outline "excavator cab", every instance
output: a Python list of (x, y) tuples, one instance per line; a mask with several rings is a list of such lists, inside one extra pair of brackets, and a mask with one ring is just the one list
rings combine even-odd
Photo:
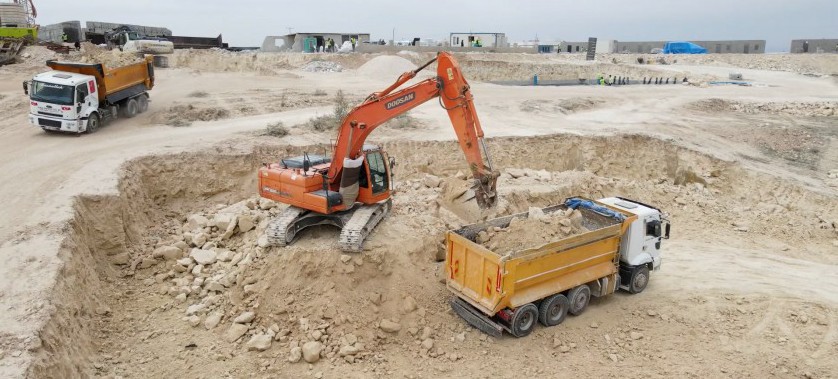
[(392, 187), (392, 169), (388, 162), (388, 157), (384, 151), (379, 147), (374, 145), (365, 145), (363, 151), (365, 157), (364, 162), (364, 167), (359, 174), (359, 192), (357, 201), (366, 204), (372, 204), (387, 200), (390, 196), (390, 191)]

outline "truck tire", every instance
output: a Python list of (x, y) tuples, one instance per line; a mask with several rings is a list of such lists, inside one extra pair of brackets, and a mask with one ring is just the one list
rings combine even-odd
[(516, 309), (510, 323), (511, 325), (511, 333), (516, 337), (524, 337), (530, 334), (534, 328), (538, 317), (538, 309), (533, 303), (528, 303)]
[(543, 300), (540, 306), (539, 315), (539, 321), (546, 326), (554, 326), (563, 322), (566, 317), (570, 304), (568, 298), (562, 294), (557, 294)]
[(146, 95), (142, 95), (138, 97), (137, 96), (138, 109), (138, 113), (143, 113), (147, 111), (148, 109), (148, 98)]
[(646, 287), (648, 283), (649, 279), (649, 271), (648, 267), (644, 265), (645, 266), (638, 266), (633, 270), (629, 284), (629, 293), (636, 294), (642, 292)]
[(569, 291), (568, 297), (570, 304), (568, 311), (569, 314), (576, 316), (583, 313), (590, 301), (591, 293), (589, 286), (585, 285), (581, 285)]
[(99, 130), (100, 125), (100, 121), (101, 121), (97, 113), (93, 113), (88, 116), (88, 120), (86, 129), (85, 133), (90, 134), (94, 133)]
[(123, 116), (127, 118), (132, 118), (136, 116), (138, 112), (138, 104), (136, 99), (133, 98), (128, 100), (127, 101), (123, 110)]

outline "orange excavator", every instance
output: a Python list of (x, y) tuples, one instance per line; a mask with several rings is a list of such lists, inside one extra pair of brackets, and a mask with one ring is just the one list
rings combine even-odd
[[(392, 85), (381, 91), (371, 94), (342, 120), (332, 157), (305, 154), (265, 165), (258, 170), (260, 196), (290, 205), (271, 221), (266, 231), (269, 244), (280, 247), (290, 244), (301, 230), (314, 225), (334, 225), (341, 229), (339, 244), (343, 251), (360, 252), (365, 239), (390, 210), (395, 161), (377, 146), (365, 144), (367, 137), (380, 125), (432, 99), (438, 99), (442, 108), (447, 111), (461, 148), (465, 154), (473, 180), (471, 191), (465, 191), (483, 210), (496, 204), (496, 184), (498, 173), (494, 170), (483, 140), (484, 134), (476, 113), (470, 88), (453, 56), (442, 51), (433, 59), (415, 70), (404, 73)], [(433, 62), (437, 62), (437, 76), (397, 90)]]

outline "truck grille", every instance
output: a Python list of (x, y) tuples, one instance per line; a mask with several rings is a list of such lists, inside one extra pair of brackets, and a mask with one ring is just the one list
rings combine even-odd
[(56, 128), (60, 128), (62, 123), (61, 122), (61, 121), (50, 120), (48, 119), (38, 118), (38, 124), (42, 126), (44, 126)]
[(39, 116), (40, 115), (53, 116), (58, 117), (62, 117), (62, 114), (50, 113), (48, 112), (38, 111)]

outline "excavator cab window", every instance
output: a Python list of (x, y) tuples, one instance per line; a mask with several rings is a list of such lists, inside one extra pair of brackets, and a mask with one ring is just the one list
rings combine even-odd
[(387, 173), (386, 164), (381, 152), (379, 151), (373, 151), (366, 154), (368, 165), (369, 165), (370, 179), (372, 186), (372, 190), (373, 194), (378, 194), (389, 189), (389, 179)]

